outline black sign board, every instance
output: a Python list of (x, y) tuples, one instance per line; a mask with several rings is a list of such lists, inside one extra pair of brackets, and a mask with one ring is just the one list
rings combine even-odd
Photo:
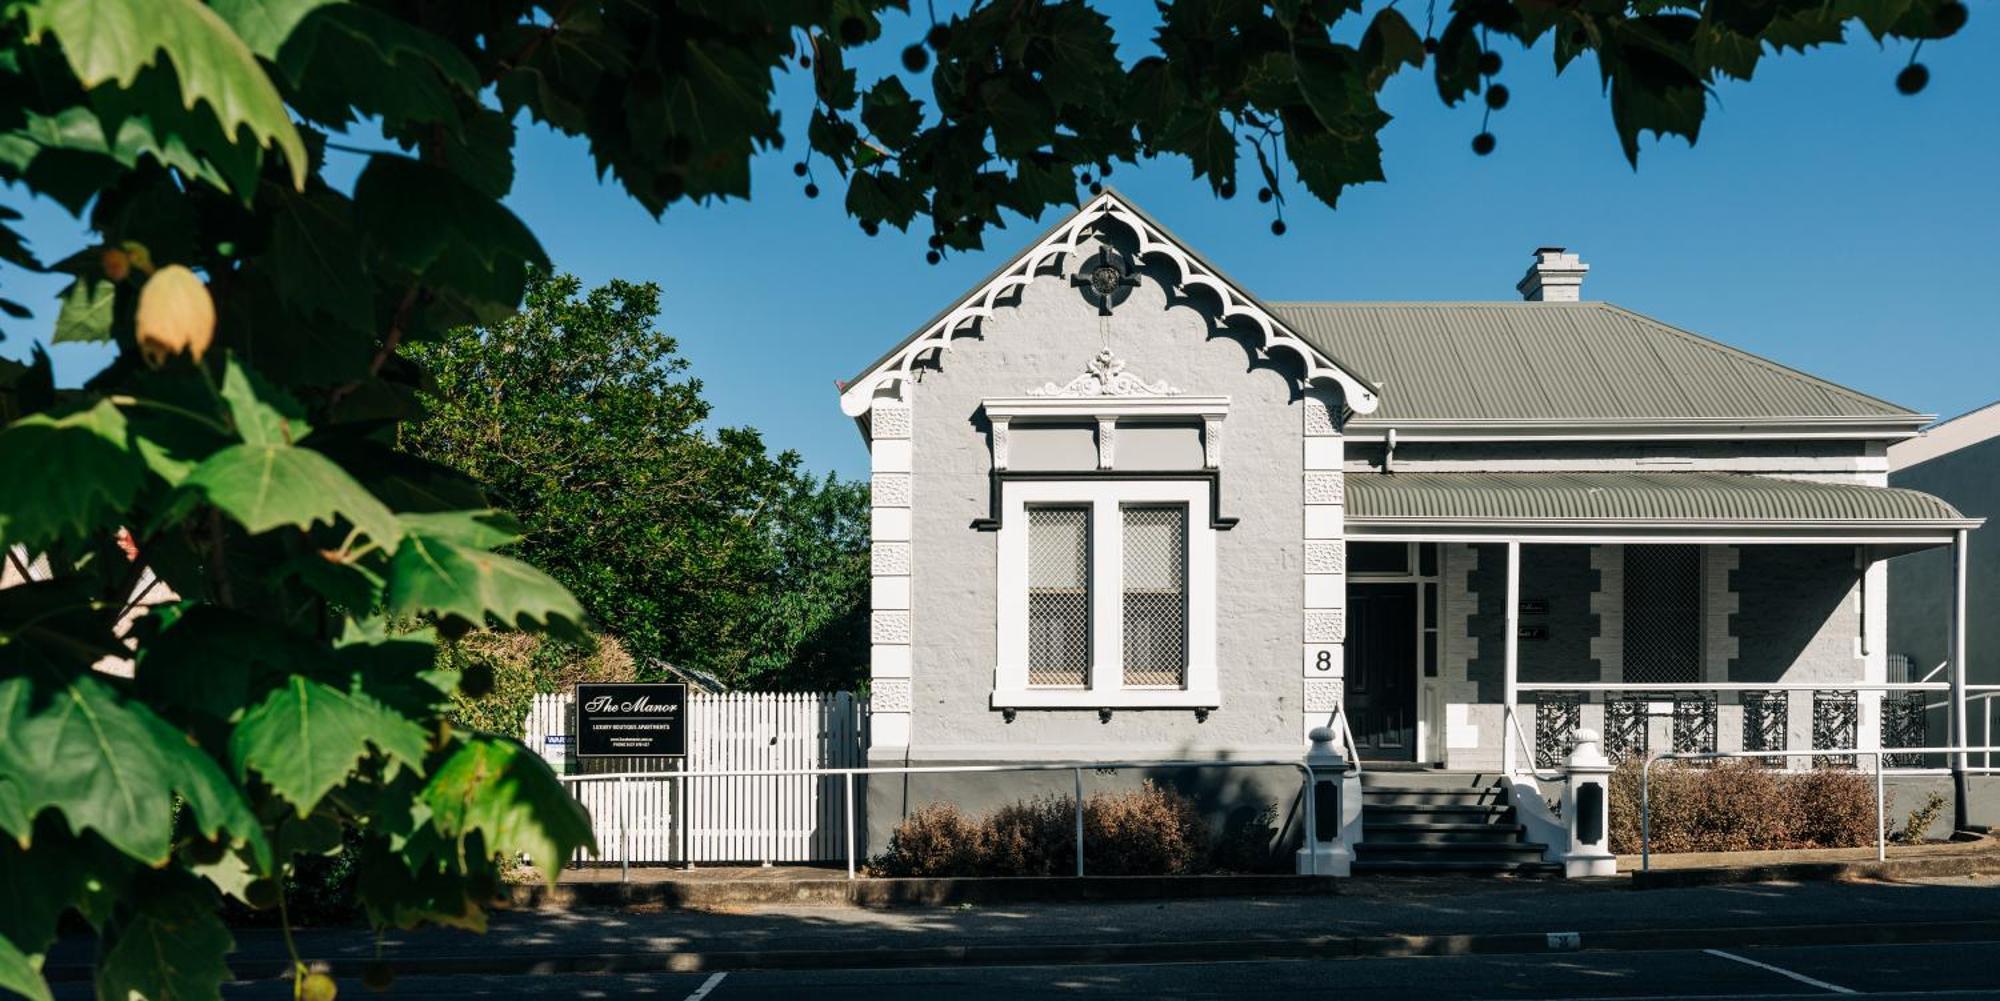
[(1533, 641), (1545, 640), (1549, 638), (1548, 626), (1539, 624), (1523, 624), (1518, 627), (1518, 639)]
[(687, 690), (685, 683), (588, 683), (577, 685), (577, 756), (582, 758), (616, 756), (685, 756), (687, 740), (686, 718)]
[(1547, 599), (1523, 599), (1520, 605), (1520, 615), (1549, 615), (1549, 603)]

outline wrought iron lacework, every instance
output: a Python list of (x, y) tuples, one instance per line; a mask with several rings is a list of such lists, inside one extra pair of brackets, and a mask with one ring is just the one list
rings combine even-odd
[(1574, 693), (1541, 693), (1537, 695), (1535, 730), (1536, 767), (1546, 769), (1560, 768), (1574, 744), (1574, 736), (1581, 723), (1581, 697)]
[[(1748, 691), (1742, 693), (1743, 725), (1742, 745), (1745, 751), (1781, 751), (1788, 748), (1789, 692), (1780, 690)], [(1783, 758), (1770, 758), (1754, 759), (1772, 767), (1781, 767), (1786, 763)]]
[(1713, 695), (1704, 693), (1679, 693), (1674, 696), (1672, 727), (1673, 751), (1681, 753), (1711, 753), (1717, 749), (1717, 702)]
[(1185, 565), (1187, 528), (1185, 507), (1148, 506), (1123, 508), (1123, 621), (1124, 683), (1129, 686), (1176, 687), (1183, 685), (1186, 662), (1187, 598)]
[(1089, 507), (1032, 507), (1028, 510), (1029, 536), (1029, 684), (1039, 686), (1087, 686), (1091, 659)]
[(1605, 704), (1605, 747), (1607, 755), (1613, 763), (1621, 763), (1629, 758), (1644, 758), (1648, 750), (1648, 701), (1644, 696), (1622, 695), (1607, 700)]
[[(1882, 742), (1884, 747), (1922, 747), (1928, 744), (1928, 714), (1924, 692), (1912, 692), (1886, 696), (1882, 704)], [(1884, 764), (1890, 767), (1918, 767), (1921, 763), (1921, 756), (1913, 754), (1888, 755)]]
[[(1813, 744), (1814, 748), (1849, 749), (1856, 747), (1859, 730), (1859, 704), (1856, 691), (1815, 690), (1813, 694)], [(1853, 768), (1857, 759), (1851, 755), (1817, 755), (1814, 760), (1815, 767), (1832, 767)]]

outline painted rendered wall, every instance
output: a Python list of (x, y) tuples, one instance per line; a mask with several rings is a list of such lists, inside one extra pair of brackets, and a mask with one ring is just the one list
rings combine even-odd
[[(1952, 586), (1950, 549), (1938, 549), (1897, 557), (1889, 562), (1889, 652), (1909, 655), (1919, 677), (1946, 659)], [(1993, 438), (1891, 473), (1891, 485), (1926, 491), (1944, 499), (1969, 517), (2000, 518), (2000, 438)], [(1968, 571), (1967, 647), (1969, 680), (1974, 683), (2000, 683), (2000, 531), (1992, 524), (1971, 533)], [(1980, 738), (1976, 722), (1972, 736)]]
[(1022, 395), (1045, 382), (1066, 383), (1103, 344), (1097, 310), (1070, 286), (1068, 274), (1046, 273), (924, 371), (912, 394), (913, 485), (911, 598), (912, 702), (908, 761), (935, 761), (1296, 755), (1304, 749), (1300, 737), (1301, 409), (1295, 366), (1265, 360), (1244, 339), (1216, 326), (1204, 293), (1191, 300), (1170, 292), (1176, 277), (1170, 265), (1152, 265), (1109, 323), (1109, 344), (1143, 380), (1165, 380), (1187, 394), (1229, 396), (1220, 513), (1242, 519), (1218, 538), (1218, 651), (1224, 704), (1201, 723), (1191, 710), (1120, 710), (1106, 723), (1092, 710), (1022, 710), (1011, 724), (988, 705), (995, 681), (997, 536), (970, 527), (989, 512), (990, 441), (980, 407), (985, 398)]

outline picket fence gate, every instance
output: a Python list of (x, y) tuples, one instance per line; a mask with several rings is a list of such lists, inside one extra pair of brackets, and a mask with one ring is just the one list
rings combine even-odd
[[(566, 782), (591, 817), (599, 852), (574, 861), (651, 863), (831, 861), (845, 858), (843, 784), (840, 777), (788, 776), (683, 779), (679, 772), (857, 767), (865, 764), (867, 704), (850, 693), (689, 693), (687, 758), (576, 758), (575, 753), (575, 697), (569, 692), (536, 696), (526, 722), (526, 742), (564, 776), (640, 772), (658, 773), (658, 778)], [(686, 838), (675, 809), (685, 802)]]

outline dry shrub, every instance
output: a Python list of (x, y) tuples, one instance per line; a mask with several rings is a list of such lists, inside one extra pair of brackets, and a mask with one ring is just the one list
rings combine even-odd
[(1021, 801), (1001, 807), (985, 818), (980, 826), (981, 874), (1000, 876), (1047, 876), (1073, 872), (1074, 848), (1074, 800), (1050, 796)]
[(947, 803), (932, 803), (916, 810), (902, 820), (892, 833), (885, 852), (872, 861), (871, 868), (883, 876), (914, 877), (960, 876), (974, 873), (979, 859), (980, 829), (954, 805)]
[[(1008, 804), (975, 821), (949, 803), (933, 803), (912, 813), (896, 826), (885, 852), (871, 862), (874, 873), (885, 876), (1052, 876), (1074, 872), (1075, 800), (1050, 796)], [(1208, 832), (1189, 798), (1149, 782), (1134, 791), (1093, 794), (1084, 805), (1086, 871), (1092, 875), (1158, 875), (1188, 873), (1209, 856)]]
[(1191, 801), (1177, 792), (1147, 781), (1139, 789), (1120, 793), (1094, 793), (1086, 802), (1084, 814), (1086, 871), (1098, 875), (1144, 875), (1189, 873), (1207, 853), (1208, 831)]
[[(1653, 766), (1650, 777), (1651, 851), (1663, 853), (1748, 851), (1863, 846), (1874, 842), (1876, 834), (1873, 778), (1858, 772), (1828, 769), (1791, 773), (1743, 759), (1704, 766), (1667, 762)], [(1611, 839), (1614, 852), (1635, 853), (1641, 849), (1641, 769), (1638, 761), (1627, 761), (1611, 777)]]

